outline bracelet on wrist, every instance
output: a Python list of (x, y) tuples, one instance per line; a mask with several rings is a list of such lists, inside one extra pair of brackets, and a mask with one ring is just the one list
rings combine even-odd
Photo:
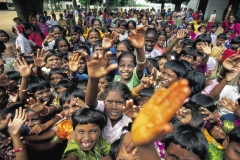
[(218, 72), (217, 76), (222, 79), (224, 79), (224, 77), (222, 77)]
[(63, 119), (63, 116), (60, 114), (58, 114), (54, 115), (60, 117), (60, 119)]
[(25, 149), (26, 147), (26, 145), (25, 145), (22, 147), (17, 149), (13, 149), (13, 151), (14, 153), (19, 152)]
[(19, 87), (19, 91), (22, 92), (27, 92), (28, 90), (28, 88), (24, 90), (20, 88)]
[(134, 94), (132, 95), (139, 96), (140, 96), (140, 94), (136, 94), (134, 91), (134, 90), (133, 88), (131, 92)]
[(137, 64), (141, 65), (145, 63), (146, 62), (146, 58), (145, 56), (145, 60), (142, 62), (137, 61), (137, 58), (136, 60)]
[(45, 106), (44, 110), (46, 108), (47, 109), (47, 113), (45, 114), (39, 114), (42, 116), (47, 116), (48, 115), (50, 111), (49, 107)]
[(149, 66), (150, 65), (150, 61), (148, 61), (148, 63), (145, 67)]

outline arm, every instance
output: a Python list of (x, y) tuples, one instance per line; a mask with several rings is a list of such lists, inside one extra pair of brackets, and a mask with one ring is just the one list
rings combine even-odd
[(228, 19), (229, 15), (229, 13), (230, 13), (232, 9), (232, 5), (231, 4), (228, 8), (228, 10), (225, 16), (224, 21), (224, 22)]
[(26, 140), (30, 142), (43, 141), (54, 137), (55, 133), (53, 130), (48, 130), (48, 131), (41, 133), (43, 134), (37, 135), (32, 135), (25, 137)]

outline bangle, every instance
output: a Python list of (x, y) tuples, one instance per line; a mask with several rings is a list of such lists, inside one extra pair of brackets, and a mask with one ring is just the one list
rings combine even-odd
[(171, 42), (169, 45), (173, 48), (176, 44), (177, 43)]
[(136, 60), (137, 64), (141, 65), (145, 63), (146, 62), (146, 58), (145, 56), (145, 60), (142, 62), (137, 61), (137, 58)]
[(26, 147), (26, 145), (24, 145), (24, 146), (18, 149), (13, 149), (13, 151), (14, 153), (19, 152), (25, 149)]
[(222, 79), (224, 79), (224, 77), (222, 77), (218, 72), (217, 76)]
[(148, 61), (148, 63), (145, 67), (149, 66), (150, 65), (150, 61)]
[(218, 122), (218, 126), (221, 127), (222, 127), (222, 123), (223, 125), (222, 121), (223, 120), (221, 120), (218, 118), (217, 117)]
[(46, 109), (47, 107), (47, 113), (45, 114), (39, 114), (42, 116), (47, 116), (48, 115), (50, 111), (49, 107), (45, 106)]
[(154, 68), (153, 66), (151, 73), (150, 72), (149, 76), (152, 76), (154, 72)]
[(22, 90), (24, 89), (19, 88), (19, 91), (22, 92), (27, 92), (28, 90), (29, 89)]
[(60, 119), (63, 119), (63, 116), (60, 114), (58, 114), (54, 115), (60, 117)]
[(134, 91), (134, 89), (132, 89), (132, 93), (136, 96), (139, 96), (141, 94), (136, 94)]

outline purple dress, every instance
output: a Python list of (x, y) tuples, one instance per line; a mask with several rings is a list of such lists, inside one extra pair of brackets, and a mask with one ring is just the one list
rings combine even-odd
[(38, 26), (44, 35), (47, 36), (49, 31), (49, 28), (47, 24), (45, 23), (38, 23)]

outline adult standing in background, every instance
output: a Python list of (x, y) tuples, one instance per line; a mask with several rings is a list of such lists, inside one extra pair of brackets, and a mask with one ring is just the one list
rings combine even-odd
[(61, 13), (60, 12), (59, 17), (60, 17), (58, 21), (58, 23), (61, 27), (65, 25), (67, 25), (67, 23), (65, 19), (63, 18), (63, 14)]
[(211, 30), (211, 26), (214, 24), (216, 17), (216, 10), (214, 10), (209, 19), (207, 25), (207, 29), (208, 31)]

